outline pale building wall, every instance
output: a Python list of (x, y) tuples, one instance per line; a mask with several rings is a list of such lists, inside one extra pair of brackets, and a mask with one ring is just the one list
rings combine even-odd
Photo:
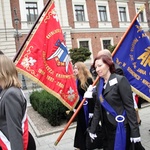
[(10, 56), (8, 57), (13, 58), (16, 53), (15, 40), (14, 35), (14, 31), (15, 33), (12, 23), (12, 18), (10, 4), (10, 0), (0, 0), (0, 50), (2, 50), (3, 51), (5, 55)]

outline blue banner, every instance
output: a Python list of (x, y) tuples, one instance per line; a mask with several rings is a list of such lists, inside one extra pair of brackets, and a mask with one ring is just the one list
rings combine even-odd
[(117, 51), (114, 53), (113, 58), (114, 62), (115, 62), (121, 66), (124, 71), (124, 73), (131, 85), (134, 92), (145, 99), (145, 100), (150, 101), (150, 41), (146, 34), (142, 29), (140, 25), (137, 20), (136, 20), (132, 26), (124, 39), (122, 43), (119, 47)]

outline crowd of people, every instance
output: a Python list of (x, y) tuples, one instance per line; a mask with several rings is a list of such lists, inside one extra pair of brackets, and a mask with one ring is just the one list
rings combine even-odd
[[(132, 149), (133, 144), (138, 143), (138, 148), (144, 150), (141, 144), (141, 140), (139, 126), (141, 124), (141, 120), (138, 111), (136, 100), (136, 95), (132, 92), (130, 84), (127, 79), (124, 75), (122, 68), (120, 66), (113, 62), (111, 54), (109, 50), (102, 50), (98, 52), (98, 53), (90, 69), (91, 74), (92, 74), (94, 79), (99, 78), (96, 87), (92, 86), (92, 82), (88, 82), (88, 77), (83, 72), (87, 69), (84, 63), (78, 62), (74, 65), (74, 73), (76, 77), (77, 81), (77, 85), (80, 98), (80, 102), (84, 97), (88, 102), (88, 106), (92, 100), (94, 103), (94, 110), (92, 110), (92, 120), (89, 132), (91, 139), (94, 140), (97, 138), (96, 131), (97, 126), (100, 122), (103, 130), (104, 140), (98, 142), (103, 142), (103, 150), (128, 150)], [(74, 146), (76, 149), (83, 150), (87, 150), (85, 143), (85, 135), (87, 126), (85, 116), (84, 105), (77, 116), (78, 118), (76, 131), (75, 135)], [(81, 81), (83, 78), (86, 84), (86, 88), (83, 88)], [(78, 131), (83, 135), (77, 138)], [(77, 129), (84, 124), (84, 128)], [(85, 117), (80, 117), (81, 113)], [(76, 143), (80, 138), (80, 142)], [(82, 79), (80, 78), (80, 74), (84, 74), (81, 75)], [(80, 95), (82, 90), (82, 96)], [(91, 112), (85, 112), (90, 113)], [(88, 72), (89, 75), (89, 71)]]
[[(95, 140), (97, 137), (96, 130), (98, 125), (101, 125), (103, 137), (103, 141), (98, 141), (103, 143), (103, 150), (132, 150), (132, 145), (136, 143), (140, 143), (141, 141), (139, 126), (141, 124), (141, 120), (138, 111), (138, 101), (137, 96), (131, 89), (130, 83), (124, 75), (122, 68), (120, 66), (113, 62), (111, 54), (109, 50), (102, 50), (98, 52), (98, 53), (90, 69), (82, 62), (76, 62), (73, 67), (74, 74), (77, 86), (79, 96), (79, 100), (76, 106), (73, 111), (75, 112), (78, 107), (84, 98), (86, 99), (83, 105), (77, 114), (77, 124), (74, 139), (74, 146), (76, 150), (88, 150), (86, 143), (87, 134), (87, 129), (91, 140)], [(15, 65), (12, 60), (0, 52), (0, 150), (36, 150), (36, 145), (33, 137), (29, 131), (28, 127), (27, 106), (27, 102), (24, 94), (21, 89), (21, 85), (18, 77), (18, 73), (16, 69)], [(93, 81), (97, 78), (98, 80), (97, 84), (93, 86)], [(143, 150), (145, 149), (141, 145), (137, 145)], [(89, 127), (89, 120), (91, 121), (90, 128)]]

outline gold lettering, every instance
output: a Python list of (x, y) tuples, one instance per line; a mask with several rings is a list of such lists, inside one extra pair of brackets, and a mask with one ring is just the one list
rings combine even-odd
[(45, 58), (46, 54), (47, 53), (43, 52), (43, 57), (45, 68), (49, 73), (53, 75), (54, 74), (54, 70), (53, 72), (52, 67), (51, 69), (49, 65), (48, 67), (48, 63), (47, 65)]
[(132, 62), (134, 60), (133, 55), (129, 55)]
[(50, 74), (54, 74), (54, 72), (46, 63), (45, 66), (46, 69)]
[(74, 78), (74, 75), (65, 75), (56, 73), (56, 77), (59, 78), (69, 79)]
[(61, 33), (61, 30), (59, 29), (55, 29), (57, 30), (54, 30), (49, 33), (48, 34), (46, 37), (48, 39), (50, 39), (54, 34)]
[(145, 38), (143, 37), (147, 37), (146, 33), (142, 33), (142, 37)]
[(56, 85), (62, 88), (64, 88), (64, 85), (62, 83), (58, 82), (57, 83)]
[[(140, 59), (139, 60), (141, 59), (142, 60), (140, 64), (144, 66), (145, 68), (148, 64), (150, 67), (150, 50), (148, 49), (146, 49), (146, 52), (145, 52), (136, 59)], [(150, 47), (149, 46), (149, 48), (150, 48)]]
[(137, 32), (141, 32), (142, 31), (142, 27), (137, 25), (136, 24)]
[(43, 75), (45, 75), (45, 72), (41, 69), (39, 69), (38, 72)]
[(136, 62), (133, 62), (133, 67), (136, 68), (137, 66), (136, 67)]
[(142, 83), (145, 84), (149, 89), (150, 87), (150, 82), (146, 81), (148, 80), (143, 79)]
[(54, 82), (54, 78), (50, 77), (52, 76), (48, 76), (45, 78), (49, 81)]
[(122, 66), (125, 67), (126, 65), (125, 61)]
[(139, 68), (137, 71), (142, 74), (145, 75), (146, 75), (146, 71), (142, 69)]
[(138, 41), (137, 37), (135, 40), (134, 38), (130, 51), (134, 51), (134, 48), (136, 44)]
[(131, 75), (137, 79), (138, 80), (140, 80), (140, 76), (133, 71), (129, 66), (127, 69)]

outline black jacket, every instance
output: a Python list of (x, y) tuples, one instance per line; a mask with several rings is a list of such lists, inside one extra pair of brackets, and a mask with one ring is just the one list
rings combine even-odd
[[(122, 115), (122, 114), (125, 108), (126, 113), (125, 122), (126, 125), (128, 122), (131, 130), (131, 137), (138, 137), (140, 136), (139, 129), (138, 125), (135, 111), (134, 107), (134, 103), (133, 103), (131, 87), (127, 79), (123, 76), (115, 74), (112, 74), (110, 77), (105, 89), (104, 88), (103, 95), (105, 99), (113, 108), (117, 113), (118, 115)], [(95, 132), (97, 124), (98, 124), (99, 120), (101, 120), (103, 125), (103, 119), (102, 107), (99, 99), (97, 98), (95, 106), (94, 114), (90, 132), (93, 133)], [(116, 126), (116, 122), (115, 119), (111, 114), (107, 113), (106, 113), (107, 118), (110, 123)], [(114, 79), (118, 82), (114, 83), (115, 84), (110, 84)]]

